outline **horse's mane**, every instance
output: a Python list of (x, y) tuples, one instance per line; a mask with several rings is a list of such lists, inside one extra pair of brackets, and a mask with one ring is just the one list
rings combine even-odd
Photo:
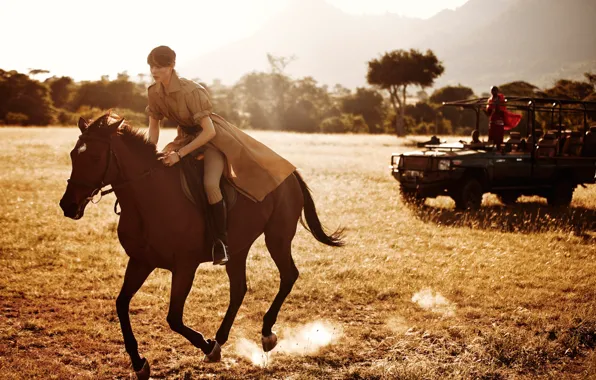
[(154, 144), (150, 142), (146, 133), (128, 124), (126, 120), (124, 120), (114, 113), (110, 112), (96, 119), (89, 127), (90, 130), (96, 130), (100, 132), (106, 131), (110, 125), (112, 125), (123, 120), (117, 132), (133, 153), (145, 157), (157, 159), (159, 154)]

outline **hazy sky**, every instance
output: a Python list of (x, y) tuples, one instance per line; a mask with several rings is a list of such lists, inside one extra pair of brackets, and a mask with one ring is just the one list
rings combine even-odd
[[(105, 73), (112, 76), (119, 72), (126, 71), (132, 76), (142, 73), (147, 73), (146, 56), (153, 47), (163, 44), (173, 47), (181, 58), (190, 59), (230, 42), (241, 39), (255, 32), (261, 24), (288, 6), (290, 2), (299, 0), (143, 0), (0, 0), (0, 31), (1, 41), (0, 68), (6, 70), (15, 70), (26, 73), (31, 68), (50, 70), (52, 75), (68, 75), (77, 80), (95, 80)], [(390, 12), (412, 17), (428, 18), (445, 8), (457, 8), (468, 0), (325, 0), (329, 3), (349, 13), (381, 13)], [(178, 64), (184, 63), (179, 59)]]

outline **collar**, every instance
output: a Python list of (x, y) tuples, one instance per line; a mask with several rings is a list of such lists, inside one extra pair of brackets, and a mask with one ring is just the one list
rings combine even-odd
[(170, 80), (170, 82), (167, 89), (164, 89), (164, 85), (160, 83), (159, 87), (160, 95), (164, 96), (181, 90), (181, 85), (180, 80), (178, 76), (175, 71), (173, 71)]

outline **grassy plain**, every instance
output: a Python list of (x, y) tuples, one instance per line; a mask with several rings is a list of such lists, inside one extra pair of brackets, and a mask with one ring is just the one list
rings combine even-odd
[[(320, 216), (328, 227), (345, 226), (348, 245), (338, 250), (321, 245), (300, 227), (292, 248), (301, 275), (280, 313), (276, 329), (287, 344), (263, 359), (256, 349), (262, 318), (278, 288), (278, 274), (261, 238), (253, 247), (248, 262), (248, 292), (219, 364), (203, 364), (203, 355), (182, 337), (170, 331), (166, 322), (170, 275), (164, 270), (155, 271), (131, 303), (131, 317), (141, 354), (149, 359), (154, 378), (183, 379), (208, 378), (360, 379), (475, 378), (596, 378), (596, 185), (576, 190), (571, 210), (554, 212), (540, 198), (523, 198), (517, 207), (502, 207), (493, 195), (485, 196), (482, 210), (472, 213), (457, 213), (450, 198), (430, 199), (420, 210), (410, 210), (401, 203), (395, 180), (388, 174), (390, 152), (409, 150), (408, 141), (389, 136), (327, 135), (250, 132), (300, 168), (315, 197)], [(70, 172), (69, 154), (79, 130), (52, 128), (2, 128), (0, 134), (0, 379), (99, 379), (128, 378), (131, 366), (123, 345), (115, 305), (127, 258), (115, 237), (118, 218), (113, 212), (113, 194), (96, 205), (89, 205), (82, 221), (65, 219), (58, 205)], [(228, 305), (228, 283), (223, 268), (202, 265), (185, 308), (185, 323), (212, 338)], [(315, 323), (315, 329), (304, 336), (299, 332)], [(162, 133), (162, 142), (171, 138), (172, 130)]]

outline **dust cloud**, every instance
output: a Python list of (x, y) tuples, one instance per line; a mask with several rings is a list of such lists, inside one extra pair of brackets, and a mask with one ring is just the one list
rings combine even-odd
[(266, 367), (271, 361), (273, 356), (280, 353), (291, 355), (308, 355), (316, 353), (320, 349), (337, 341), (343, 334), (341, 327), (325, 321), (317, 321), (308, 324), (285, 330), (278, 335), (279, 340), (276, 348), (271, 353), (264, 353), (261, 345), (247, 339), (243, 338), (236, 343), (235, 350), (237, 355), (247, 359), (254, 365), (261, 367)]
[(418, 304), (421, 308), (446, 316), (450, 317), (455, 315), (455, 306), (439, 293), (437, 291), (433, 296), (433, 291), (430, 289), (425, 289), (415, 293), (412, 297), (412, 302)]

